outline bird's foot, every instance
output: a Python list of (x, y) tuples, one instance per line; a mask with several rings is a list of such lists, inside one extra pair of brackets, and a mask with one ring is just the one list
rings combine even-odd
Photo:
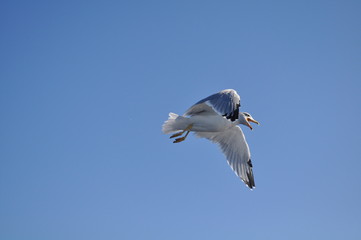
[(185, 137), (179, 137), (181, 138), (177, 138), (172, 142), (174, 143), (178, 143), (183, 141), (187, 138)]
[[(191, 124), (187, 126), (187, 128), (182, 131), (181, 131), (170, 136), (170, 138), (172, 138), (180, 136), (183, 134), (187, 131), (187, 136), (189, 132), (193, 126), (193, 124)], [(184, 140), (183, 138), (182, 142)]]
[(185, 131), (181, 131), (181, 132), (176, 133), (170, 136), (170, 138), (172, 138), (177, 137), (182, 135)]

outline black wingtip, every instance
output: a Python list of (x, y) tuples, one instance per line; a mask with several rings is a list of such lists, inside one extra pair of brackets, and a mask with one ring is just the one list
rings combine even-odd
[(255, 188), (255, 183), (252, 171), (251, 169), (251, 172), (247, 172), (247, 176), (249, 180), (250, 181), (246, 182), (247, 186), (251, 189)]
[(247, 162), (248, 165), (251, 169), (253, 166), (253, 165), (251, 160), (250, 158)]
[(246, 172), (248, 181), (246, 183), (247, 186), (251, 189), (255, 188), (255, 184), (253, 172), (252, 168), (253, 166), (251, 159), (250, 158), (247, 162), (247, 163), (249, 167), (249, 171)]

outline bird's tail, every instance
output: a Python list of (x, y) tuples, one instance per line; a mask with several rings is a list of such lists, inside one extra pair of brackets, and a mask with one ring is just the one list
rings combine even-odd
[(162, 127), (162, 131), (166, 134), (181, 130), (184, 130), (190, 124), (189, 119), (189, 118), (184, 117), (174, 113), (169, 113), (169, 117), (168, 120), (165, 121)]

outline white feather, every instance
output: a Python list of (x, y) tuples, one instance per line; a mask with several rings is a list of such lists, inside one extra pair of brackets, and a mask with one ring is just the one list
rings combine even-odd
[(168, 120), (165, 121), (162, 127), (162, 131), (166, 134), (167, 134), (181, 130), (185, 129), (190, 123), (190, 122), (189, 118), (184, 117), (174, 113), (169, 113), (169, 117)]
[(234, 126), (224, 131), (220, 132), (195, 132), (197, 136), (202, 138), (206, 138), (219, 145), (222, 151), (225, 155), (228, 163), (232, 169), (236, 174), (239, 177), (251, 188), (255, 187), (253, 174), (252, 169), (252, 164), (250, 158), (251, 156), (249, 148), (244, 135), (240, 127), (238, 126)]

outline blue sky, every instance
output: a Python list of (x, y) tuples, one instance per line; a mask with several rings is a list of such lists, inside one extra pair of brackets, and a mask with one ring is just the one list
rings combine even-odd
[[(361, 93), (361, 18), (359, 1), (239, 1), (3, 1), (0, 5), (0, 109), (0, 238), (9, 240), (32, 239), (340, 239), (361, 239), (361, 233), (361, 137)], [(250, 192), (231, 170), (218, 147), (206, 140), (190, 136), (183, 143), (175, 144), (161, 132), (161, 125), (170, 112), (182, 114), (188, 107), (204, 97), (227, 88), (235, 88), (242, 97), (242, 109), (252, 114), (261, 124), (252, 131), (243, 128), (252, 152), (256, 189)]]

